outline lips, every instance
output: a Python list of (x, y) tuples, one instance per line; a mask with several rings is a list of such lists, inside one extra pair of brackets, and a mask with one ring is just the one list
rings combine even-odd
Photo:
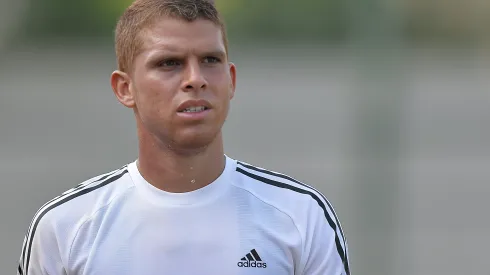
[(204, 100), (187, 100), (178, 106), (177, 111), (177, 112), (186, 113), (190, 113), (201, 112), (206, 110), (211, 109), (211, 105), (208, 101)]

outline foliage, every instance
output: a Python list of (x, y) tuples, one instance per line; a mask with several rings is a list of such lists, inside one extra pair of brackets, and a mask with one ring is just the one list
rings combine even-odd
[[(338, 38), (344, 34), (345, 25), (343, 12), (342, 0), (215, 0), (218, 9), (222, 12), (227, 24), (231, 39), (260, 39), (281, 40), (290, 38), (320, 40)], [(77, 1), (55, 0), (32, 0), (31, 7), (24, 26), (25, 36), (36, 39), (57, 37), (72, 38), (107, 38), (112, 37), (113, 31), (117, 18), (126, 6), (130, 5), (131, 0), (91, 0)]]

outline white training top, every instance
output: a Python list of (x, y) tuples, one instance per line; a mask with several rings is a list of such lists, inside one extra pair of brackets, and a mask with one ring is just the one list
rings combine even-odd
[(232, 159), (226, 155), (226, 168), (216, 181), (196, 191), (185, 193), (168, 193), (154, 187), (143, 178), (134, 162), (114, 171), (88, 180), (48, 202), (35, 214), (24, 241), (18, 271), (19, 275), (156, 275), (250, 275), (257, 274), (280, 275), (349, 275), (349, 265), (347, 244), (340, 225), (332, 207), (325, 197), (315, 189), (287, 176)]

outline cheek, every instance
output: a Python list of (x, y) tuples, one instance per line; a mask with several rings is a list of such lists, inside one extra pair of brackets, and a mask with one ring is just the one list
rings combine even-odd
[(169, 83), (155, 78), (146, 78), (139, 82), (136, 88), (137, 88), (136, 95), (137, 93), (137, 105), (140, 110), (148, 115), (154, 114), (155, 115), (160, 116), (164, 115), (166, 110), (171, 110), (172, 104), (172, 96), (171, 87), (168, 86)]
[(209, 74), (208, 80), (211, 85), (211, 82), (213, 87), (214, 85), (216, 91), (218, 92), (220, 97), (227, 96), (229, 96), (232, 90), (233, 85), (230, 76), (224, 72), (220, 71), (219, 73)]
[(170, 94), (169, 92), (171, 89), (171, 81), (162, 77), (160, 77), (156, 74), (148, 74), (141, 77), (139, 83), (138, 89), (149, 101), (160, 100), (164, 97)]

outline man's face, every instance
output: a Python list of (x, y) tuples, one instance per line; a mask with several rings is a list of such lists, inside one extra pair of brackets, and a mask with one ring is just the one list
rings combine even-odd
[(134, 97), (134, 107), (140, 128), (164, 142), (182, 149), (198, 149), (206, 146), (213, 141), (220, 132), (228, 113), (229, 104), (234, 94), (235, 86), (235, 68), (233, 64), (228, 63), (220, 27), (209, 21), (200, 19), (190, 22), (177, 19), (166, 18), (156, 22), (152, 27), (142, 32), (141, 36), (143, 47), (139, 54), (134, 59), (129, 88)]

